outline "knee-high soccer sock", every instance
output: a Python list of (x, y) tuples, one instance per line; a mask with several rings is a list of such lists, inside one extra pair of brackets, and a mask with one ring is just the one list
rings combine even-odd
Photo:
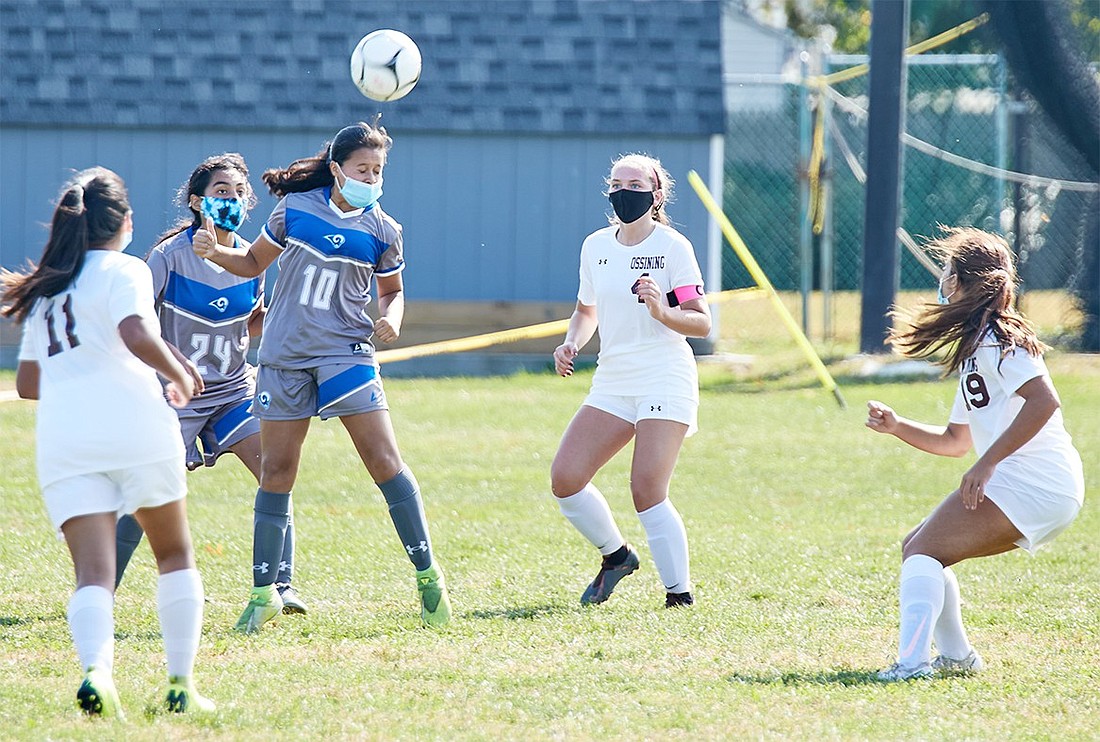
[(85, 672), (92, 667), (110, 674), (113, 668), (114, 632), (113, 609), (113, 596), (109, 590), (97, 585), (83, 587), (75, 591), (69, 602), (68, 611), (68, 620), (79, 659)]
[(638, 517), (645, 529), (650, 550), (659, 574), (667, 591), (674, 593), (690, 592), (692, 588), (690, 579), (689, 560), (686, 531), (679, 513), (668, 498), (658, 504), (638, 513)]
[(160, 575), (158, 581), (157, 606), (166, 655), (168, 676), (191, 677), (200, 636), (204, 599), (204, 592), (200, 576), (196, 569), (184, 569)]
[(293, 575), (293, 567), (295, 544), (295, 530), (293, 510), (293, 501), (291, 500), (288, 505), (288, 517), (287, 526), (284, 539), (284, 545), (277, 575), (276, 582), (280, 584), (291, 584)]
[(902, 565), (900, 583), (900, 609), (899, 662), (903, 667), (912, 668), (930, 661), (932, 630), (938, 620), (944, 605), (945, 587), (944, 569), (942, 564), (930, 556), (918, 554), (906, 558)]
[(433, 561), (428, 527), (418, 484), (410, 470), (406, 466), (392, 479), (377, 485), (383, 494), (388, 506), (390, 516), (399, 537), (411, 561), (417, 570), (424, 570), (431, 566)]
[(256, 496), (254, 508), (254, 530), (253, 559), (254, 585), (258, 587), (270, 585), (275, 582), (283, 552), (288, 521), (291, 495), (287, 493), (274, 493), (259, 489)]
[(116, 590), (121, 582), (125, 570), (133, 554), (140, 542), (144, 532), (134, 516), (129, 514), (121, 517), (118, 521), (116, 527), (116, 571), (115, 584)]
[(614, 520), (609, 507), (602, 493), (590, 482), (580, 491), (567, 497), (555, 499), (562, 514), (569, 522), (605, 556), (612, 554), (622, 547), (625, 542)]
[(935, 644), (940, 654), (953, 659), (962, 659), (967, 657), (972, 649), (962, 622), (960, 589), (955, 574), (949, 566), (943, 570), (944, 578), (944, 601), (942, 610), (933, 630)]

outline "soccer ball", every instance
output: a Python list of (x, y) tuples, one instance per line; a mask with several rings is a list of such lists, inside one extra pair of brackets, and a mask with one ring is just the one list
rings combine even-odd
[(362, 94), (376, 101), (394, 101), (407, 95), (417, 83), (421, 74), (422, 59), (420, 51), (412, 39), (402, 32), (382, 28), (368, 34), (359, 41), (351, 55), (350, 62), (351, 78)]

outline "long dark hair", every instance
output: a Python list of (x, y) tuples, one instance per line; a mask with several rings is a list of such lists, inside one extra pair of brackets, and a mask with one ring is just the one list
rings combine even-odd
[(203, 222), (202, 215), (190, 207), (190, 196), (194, 195), (202, 197), (211, 180), (214, 173), (220, 171), (237, 171), (244, 179), (247, 186), (247, 205), (249, 210), (258, 203), (249, 180), (249, 172), (243, 156), (233, 151), (207, 157), (193, 170), (187, 182), (180, 186), (174, 199), (176, 204), (190, 212), (190, 219), (182, 217), (158, 237), (155, 244), (159, 244), (172, 237), (192, 227), (200, 228)]
[(341, 129), (331, 142), (327, 142), (315, 156), (296, 160), (284, 169), (268, 169), (261, 176), (271, 193), (279, 198), (289, 193), (303, 192), (334, 184), (334, 177), (329, 167), (330, 162), (344, 163), (354, 151), (365, 148), (378, 149), (388, 152), (394, 142), (379, 122), (380, 116), (372, 123), (360, 122)]
[(78, 172), (63, 188), (53, 215), (49, 237), (38, 265), (30, 264), (28, 273), (0, 271), (0, 282), (3, 288), (3, 303), (0, 314), (22, 322), (39, 298), (55, 296), (65, 290), (80, 273), (88, 250), (106, 244), (117, 236), (131, 210), (124, 181), (115, 173), (99, 166)]
[(1002, 357), (1017, 346), (1035, 357), (1048, 348), (1038, 338), (1029, 321), (1014, 308), (1016, 276), (1012, 253), (1004, 238), (975, 228), (943, 228), (944, 236), (927, 244), (927, 248), (941, 255), (956, 277), (958, 295), (947, 305), (926, 304), (915, 317), (896, 308), (890, 313), (907, 326), (890, 331), (889, 342), (906, 357), (926, 358), (946, 348), (946, 356), (939, 362), (947, 373), (958, 370), (966, 359), (975, 353), (987, 333), (992, 333), (1002, 352)]

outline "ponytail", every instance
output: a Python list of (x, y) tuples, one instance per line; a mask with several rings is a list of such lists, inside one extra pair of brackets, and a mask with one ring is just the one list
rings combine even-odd
[(372, 123), (361, 122), (345, 127), (314, 156), (297, 160), (284, 169), (269, 169), (263, 173), (262, 179), (272, 194), (281, 197), (289, 193), (302, 192), (333, 185), (335, 180), (329, 166), (330, 162), (345, 163), (352, 153), (360, 149), (380, 149), (387, 153), (394, 142), (380, 122), (380, 113)]
[(108, 243), (116, 237), (130, 208), (124, 184), (119, 176), (104, 168), (91, 168), (79, 173), (64, 187), (53, 215), (49, 237), (38, 265), (29, 264), (27, 273), (3, 271), (0, 275), (3, 293), (3, 303), (0, 314), (22, 323), (38, 298), (48, 298), (63, 292), (82, 271), (88, 249)]

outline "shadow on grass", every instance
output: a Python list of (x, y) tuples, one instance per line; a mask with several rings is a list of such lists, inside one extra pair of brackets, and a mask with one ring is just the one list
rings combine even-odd
[(758, 674), (734, 673), (726, 677), (727, 682), (738, 684), (755, 685), (799, 686), (806, 685), (839, 685), (846, 686), (869, 685), (883, 685), (884, 683), (876, 678), (877, 670), (854, 670), (853, 669), (813, 672), (762, 673)]
[(0, 627), (10, 627), (30, 625), (36, 623), (51, 622), (60, 620), (63, 621), (67, 619), (64, 613), (54, 613), (36, 616), (0, 616)]
[(561, 606), (546, 604), (535, 606), (524, 606), (485, 610), (470, 611), (465, 614), (468, 618), (490, 619), (503, 618), (513, 620), (527, 620), (561, 613), (565, 611)]

